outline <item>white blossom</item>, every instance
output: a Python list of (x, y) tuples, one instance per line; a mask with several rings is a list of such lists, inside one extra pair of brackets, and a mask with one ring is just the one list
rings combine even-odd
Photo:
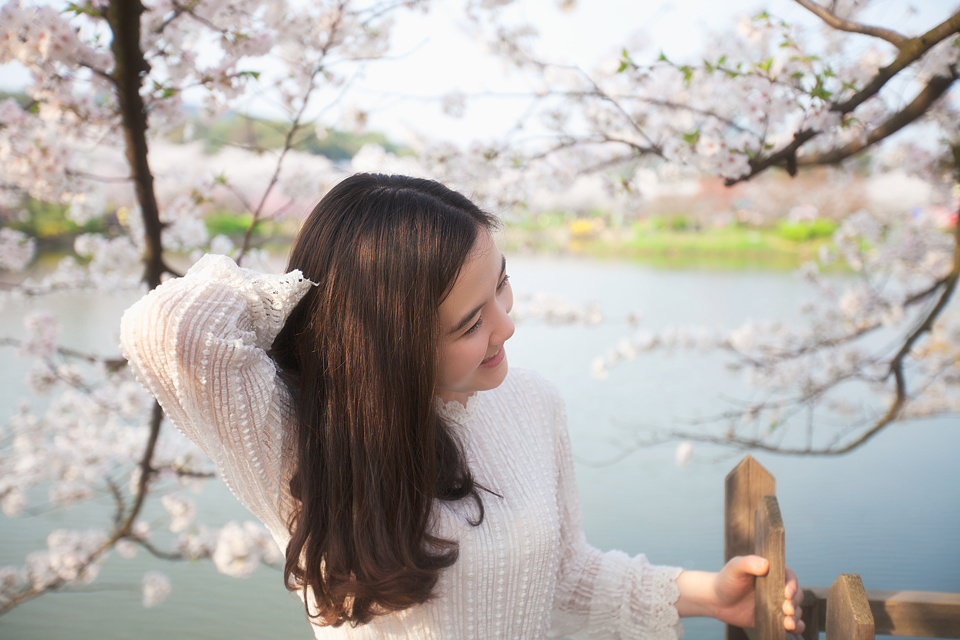
[(596, 379), (601, 380), (606, 380), (609, 376), (606, 360), (602, 356), (597, 356), (591, 361), (590, 370), (591, 375)]
[(688, 466), (692, 458), (693, 452), (693, 444), (689, 441), (683, 441), (676, 446), (675, 453), (675, 463), (677, 467), (684, 468)]
[(36, 241), (24, 233), (4, 226), (0, 231), (0, 270), (6, 270), (16, 272), (23, 271), (33, 259), (36, 249)]
[(57, 342), (61, 329), (60, 325), (51, 313), (43, 311), (37, 311), (26, 315), (23, 322), (27, 332), (27, 337), (20, 343), (20, 357), (34, 356), (43, 357), (51, 357), (57, 349)]
[(234, 577), (247, 576), (257, 567), (259, 559), (256, 547), (252, 543), (243, 528), (235, 522), (230, 522), (220, 532), (212, 557), (215, 565), (221, 572)]
[(234, 245), (230, 238), (222, 234), (214, 237), (210, 242), (210, 253), (226, 255), (230, 255), (234, 249)]
[(444, 95), (441, 101), (441, 108), (444, 113), (455, 118), (462, 118), (466, 110), (466, 96), (461, 92), (452, 92)]
[(151, 608), (160, 604), (167, 599), (171, 591), (171, 584), (169, 578), (163, 573), (156, 571), (149, 571), (144, 574), (142, 585), (142, 603), (145, 608)]
[(178, 494), (169, 493), (161, 496), (161, 503), (171, 517), (170, 530), (175, 533), (183, 531), (190, 525), (194, 518), (196, 513), (196, 509), (193, 501)]
[(137, 556), (137, 545), (128, 539), (124, 538), (117, 541), (114, 548), (118, 555), (125, 559), (131, 559)]

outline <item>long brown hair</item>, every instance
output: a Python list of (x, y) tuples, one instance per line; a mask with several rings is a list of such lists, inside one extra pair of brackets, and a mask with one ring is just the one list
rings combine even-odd
[(309, 588), (305, 601), (308, 615), (321, 625), (364, 624), (376, 615), (404, 609), (428, 600), (441, 570), (456, 562), (457, 542), (433, 536), (428, 529), (433, 500), (475, 499), (480, 508), (476, 525), (483, 519), (482, 502), (457, 440), (435, 406), (440, 340), (438, 311), (480, 233), (495, 227), (496, 221), (463, 196), (431, 180), (360, 173), (342, 181), (321, 200), (302, 227), (287, 265), (317, 283), (297, 306), (274, 343), (272, 353), (294, 398), (293, 460), (286, 460), (292, 506), (287, 523), (292, 536), (286, 550), (284, 581), (289, 590)]

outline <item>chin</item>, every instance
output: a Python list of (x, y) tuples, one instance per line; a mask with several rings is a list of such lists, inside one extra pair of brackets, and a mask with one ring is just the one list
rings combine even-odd
[(489, 371), (490, 376), (484, 388), (479, 390), (490, 390), (500, 386), (504, 381), (509, 371), (508, 362), (505, 354), (503, 360), (493, 369)]
[(501, 362), (492, 368), (478, 368), (474, 369), (471, 375), (462, 381), (456, 384), (442, 388), (442, 393), (464, 394), (470, 395), (480, 391), (486, 391), (491, 390), (501, 385), (504, 381), (508, 372), (508, 365), (505, 355)]

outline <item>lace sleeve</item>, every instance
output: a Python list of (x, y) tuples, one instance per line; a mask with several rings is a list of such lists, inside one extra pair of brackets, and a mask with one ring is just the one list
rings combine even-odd
[(245, 506), (272, 529), (280, 523), (278, 509), (281, 476), (282, 426), (290, 413), (290, 395), (278, 378), (275, 365), (266, 352), (290, 313), (312, 284), (297, 271), (284, 275), (266, 275), (240, 268), (226, 256), (206, 255), (182, 277), (165, 282), (128, 309), (121, 320), (121, 348), (138, 380), (157, 398), (169, 419), (213, 460), (229, 488)]
[(639, 638), (654, 640), (675, 640), (683, 634), (675, 604), (680, 595), (675, 580), (681, 568), (651, 565), (642, 554), (632, 558), (620, 551), (602, 552), (590, 546), (585, 538), (564, 406), (558, 397), (554, 403), (556, 410), (558, 482), (561, 532), (561, 554), (558, 581), (551, 620), (550, 637), (567, 636), (576, 640), (589, 639), (625, 640)]

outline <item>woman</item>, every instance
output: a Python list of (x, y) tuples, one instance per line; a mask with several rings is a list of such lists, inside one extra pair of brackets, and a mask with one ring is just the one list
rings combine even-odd
[[(175, 423), (213, 459), (230, 489), (269, 529), (286, 555), (285, 582), (302, 596), (317, 638), (542, 638), (546, 636), (677, 638), (679, 616), (708, 615), (741, 625), (753, 624), (753, 578), (766, 572), (765, 560), (755, 556), (732, 559), (718, 575), (650, 565), (643, 556), (593, 550), (584, 539), (563, 406), (554, 388), (532, 372), (508, 371), (504, 343), (513, 335), (512, 296), (504, 259), (489, 237), (496, 221), (461, 195), (431, 181), (406, 177), (360, 174), (340, 182), (316, 207), (299, 233), (285, 276), (262, 275), (239, 267), (223, 256), (205, 256), (181, 279), (166, 282), (127, 311), (122, 322), (122, 345), (137, 374)], [(792, 573), (785, 589), (785, 628), (798, 630), (800, 593)]]

